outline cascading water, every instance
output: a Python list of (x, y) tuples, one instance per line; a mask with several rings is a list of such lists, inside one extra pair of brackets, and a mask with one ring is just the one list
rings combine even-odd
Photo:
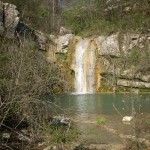
[(76, 93), (91, 93), (95, 91), (95, 66), (96, 62), (95, 55), (95, 48), (93, 44), (90, 39), (80, 39), (76, 45), (75, 54), (75, 58), (74, 62), (75, 68), (74, 67), (75, 75), (75, 87)]

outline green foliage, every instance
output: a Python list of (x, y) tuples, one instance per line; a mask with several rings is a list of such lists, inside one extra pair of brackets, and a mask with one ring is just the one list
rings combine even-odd
[(143, 48), (141, 48), (138, 46), (134, 47), (131, 51), (129, 55), (124, 59), (125, 63), (126, 68), (127, 67), (131, 67), (131, 63), (133, 67), (134, 65), (135, 67), (135, 71), (142, 71), (143, 73), (145, 72), (149, 73), (147, 72), (150, 71), (150, 55), (149, 50), (147, 46), (147, 44), (145, 44)]
[(59, 52), (56, 53), (56, 54), (59, 58), (60, 59), (67, 60), (67, 53)]
[(106, 123), (107, 122), (106, 118), (101, 118), (97, 120), (97, 125), (102, 125)]
[(150, 29), (150, 16), (149, 18), (150, 12), (149, 8), (150, 4), (147, 0), (140, 1), (142, 0), (120, 0), (122, 1), (113, 0), (108, 2), (105, 0), (77, 0), (69, 5), (63, 8), (59, 4), (58, 0), (51, 1), (43, 0), (41, 3), (41, 0), (32, 1), (30, 0), (22, 1), (24, 0), (3, 0), (3, 2), (7, 2), (15, 4), (20, 13), (21, 20), (32, 26), (34, 28), (45, 32), (52, 33), (58, 33), (59, 29), (61, 25), (71, 29), (77, 34), (84, 36), (89, 36), (95, 34), (110, 34), (119, 31), (123, 31), (127, 32), (138, 31), (144, 29)]
[(136, 62), (137, 64), (139, 60), (141, 55), (139, 51), (140, 50), (135, 48), (133, 49), (132, 50), (130, 56), (130, 58), (133, 64), (134, 63), (136, 66)]
[(51, 127), (53, 126), (49, 126), (45, 128), (46, 135), (47, 134), (51, 135), (50, 136), (48, 142), (49, 144), (56, 143), (65, 143), (69, 144), (69, 142), (71, 142), (75, 140), (78, 136), (80, 133), (78, 129), (73, 126), (72, 128), (68, 129), (68, 126), (59, 126), (55, 127), (57, 126)]

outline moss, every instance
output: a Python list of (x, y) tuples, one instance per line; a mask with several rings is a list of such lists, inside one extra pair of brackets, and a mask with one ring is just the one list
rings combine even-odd
[(150, 89), (148, 88), (142, 88), (138, 90), (142, 93), (143, 92), (150, 93)]
[(71, 73), (70, 73), (73, 78), (75, 78), (75, 71), (73, 70), (71, 70)]
[(60, 52), (58, 53), (58, 52), (56, 54), (58, 58), (59, 56), (58, 60), (59, 59), (67, 60), (67, 53), (64, 53)]

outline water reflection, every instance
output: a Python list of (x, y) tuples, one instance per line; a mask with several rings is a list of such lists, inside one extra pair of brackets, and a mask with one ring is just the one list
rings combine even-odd
[(141, 96), (131, 96), (120, 94), (93, 94), (75, 95), (69, 95), (65, 94), (67, 95), (59, 95), (60, 101), (60, 107), (69, 111), (75, 114), (87, 113), (100, 114), (115, 114), (117, 113), (116, 109), (121, 113), (124, 115), (131, 115), (132, 111), (132, 101), (134, 105), (137, 112), (141, 112), (139, 113), (145, 112), (149, 113), (150, 111), (150, 95), (146, 94), (145, 94)]

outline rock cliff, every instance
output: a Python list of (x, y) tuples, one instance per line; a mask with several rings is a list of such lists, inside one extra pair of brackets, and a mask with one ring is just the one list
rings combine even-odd
[[(94, 49), (96, 56), (95, 75), (97, 87), (96, 91), (111, 91), (114, 89), (118, 88), (130, 87), (128, 88), (150, 89), (150, 31), (144, 31), (141, 33), (118, 33), (107, 36), (102, 35), (89, 37), (89, 42), (94, 45)], [(74, 84), (75, 70), (73, 62), (75, 55), (75, 51), (77, 42), (84, 38), (74, 35), (72, 31), (68, 30), (61, 26), (60, 35), (57, 36), (45, 34), (39, 31), (35, 30), (26, 24), (20, 21), (18, 16), (19, 12), (16, 10), (16, 6), (11, 4), (0, 2), (0, 37), (14, 38), (16, 36), (22, 37), (26, 36), (31, 35), (32, 39), (38, 44), (38, 49), (42, 50), (47, 51), (47, 59), (58, 63), (61, 68), (66, 74), (67, 78)]]
[[(104, 36), (90, 37), (91, 44), (93, 43), (97, 49), (95, 50), (96, 56), (96, 62), (95, 71), (97, 79), (97, 84), (98, 86), (97, 91), (112, 91), (115, 86), (115, 90), (121, 88), (126, 89), (126, 87), (130, 88), (149, 89), (150, 87), (150, 36), (149, 31), (145, 33), (136, 33), (138, 34), (129, 33), (123, 34), (119, 33), (113, 34), (109, 36)], [(66, 74), (72, 74), (72, 71), (76, 71), (72, 64), (74, 57), (75, 49), (77, 41), (83, 38), (70, 34), (65, 34), (67, 35), (59, 36), (56, 42), (56, 50), (57, 54), (61, 53), (61, 55), (65, 55), (67, 58), (58, 58), (62, 60), (60, 65), (63, 67), (67, 65), (67, 70)], [(70, 72), (68, 72), (68, 68), (70, 68)]]

